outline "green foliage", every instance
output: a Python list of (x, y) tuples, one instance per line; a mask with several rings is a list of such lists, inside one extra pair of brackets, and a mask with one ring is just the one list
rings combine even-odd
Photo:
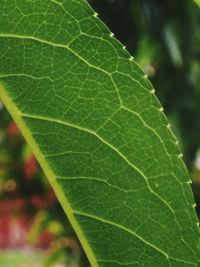
[[(151, 85), (146, 76), (123, 46), (114, 38), (106, 26), (97, 18), (95, 13), (83, 0), (49, 1), (1, 0), (0, 5), (0, 37), (1, 41), (0, 56), (0, 75), (1, 79), (0, 96), (29, 143), (55, 191), (87, 254), (92, 266), (112, 267), (116, 266), (177, 266), (200, 266), (199, 231), (187, 172), (181, 158), (177, 143)], [(182, 64), (177, 54), (173, 57), (177, 65)]]
[(197, 5), (200, 6), (200, 0), (194, 0)]
[(199, 29), (200, 21), (200, 14), (198, 6), (192, 1), (183, 0), (179, 1), (162, 0), (164, 1), (144, 0), (140, 1), (136, 0), (128, 0), (104, 1), (92, 0), (91, 3), (95, 9), (120, 41), (127, 46), (127, 49), (134, 55), (135, 59), (149, 76), (156, 89), (156, 94), (161, 102), (174, 131), (179, 138), (180, 145), (184, 155), (184, 159), (188, 168), (192, 172), (195, 157), (200, 145), (200, 137), (199, 139), (200, 125), (198, 119), (200, 116), (200, 92), (199, 88), (200, 78), (200, 55), (199, 51), (200, 43), (200, 33)]

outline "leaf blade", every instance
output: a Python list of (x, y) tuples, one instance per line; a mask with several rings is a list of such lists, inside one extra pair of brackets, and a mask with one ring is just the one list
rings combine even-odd
[[(1, 43), (1, 56), (8, 61), (1, 67), (1, 79), (5, 85), (0, 90), (1, 97), (31, 144), (33, 150), (55, 189), (65, 211), (74, 227), (93, 266), (114, 266), (111, 264), (136, 266), (142, 264), (146, 266), (179, 266), (178, 263), (188, 266), (198, 266), (198, 255), (199, 233), (196, 225), (197, 219), (192, 207), (193, 201), (188, 184), (188, 175), (179, 155), (175, 137), (171, 133), (167, 121), (155, 96), (152, 86), (121, 44), (111, 37), (108, 29), (95, 17), (93, 12), (84, 1), (44, 1), (42, 5), (38, 0), (38, 7), (31, 2), (24, 6), (22, 1), (16, 1), (21, 6), (17, 6), (18, 22), (13, 31), (9, 21), (4, 22), (4, 13), (2, 14)], [(57, 9), (59, 22), (53, 24), (56, 29), (63, 28), (56, 35), (51, 23), (52, 15)], [(35, 18), (36, 8), (38, 23), (29, 25)], [(8, 1), (2, 1), (1, 6), (4, 11)], [(129, 244), (130, 249), (124, 248), (124, 243)], [(61, 17), (65, 24), (65, 29), (60, 22)], [(16, 8), (16, 4), (11, 0), (11, 5)], [(23, 20), (23, 26), (27, 23), (27, 27), (20, 27)], [(107, 236), (101, 234), (103, 228)], [(19, 10), (27, 17), (18, 14)], [(115, 243), (114, 250), (110, 241)], [(179, 249), (174, 248), (179, 242)], [(118, 245), (122, 238), (122, 246)], [(64, 204), (67, 198), (69, 204)], [(192, 235), (192, 240), (187, 239)]]
[(54, 172), (53, 173), (50, 167), (49, 169), (49, 165), (48, 163), (44, 157), (43, 154), (35, 141), (30, 131), (27, 127), (22, 118), (18, 109), (8, 95), (6, 90), (2, 84), (0, 86), (1, 98), (7, 109), (14, 120), (15, 120), (27, 142), (32, 149), (33, 152), (41, 166), (50, 184), (55, 192), (58, 199), (63, 209), (75, 231), (79, 237), (79, 238), (84, 249), (85, 250), (90, 261), (93, 265), (98, 267), (99, 266), (96, 261), (96, 259), (92, 252), (90, 247), (88, 244), (87, 240), (82, 232), (79, 225), (74, 217), (71, 206), (67, 200), (66, 196), (63, 195), (63, 192), (56, 181), (56, 178)]

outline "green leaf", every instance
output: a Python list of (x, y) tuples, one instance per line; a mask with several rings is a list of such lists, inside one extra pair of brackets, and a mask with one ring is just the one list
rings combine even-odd
[(200, 8), (200, 0), (194, 0), (194, 1)]
[(155, 95), (152, 86), (145, 75), (122, 45), (118, 42), (84, 0), (0, 0), (0, 75), (1, 79), (0, 96), (30, 145), (55, 191), (60, 202), (79, 238), (92, 266), (110, 267), (131, 266), (144, 266), (148, 267), (167, 266), (185, 267), (200, 266), (199, 230), (197, 217), (193, 205), (194, 201), (189, 184), (189, 178), (181, 157), (177, 144), (160, 104)]

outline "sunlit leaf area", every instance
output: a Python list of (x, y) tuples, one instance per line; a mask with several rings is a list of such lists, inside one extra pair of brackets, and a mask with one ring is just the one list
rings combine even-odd
[[(113, 33), (116, 38), (123, 44), (148, 76), (156, 90), (156, 94), (162, 105), (169, 121), (172, 129), (179, 141), (179, 147), (183, 154), (183, 159), (189, 171), (198, 216), (200, 217), (200, 29), (200, 10), (195, 1), (185, 0), (165, 0), (161, 1), (155, 0), (89, 0), (90, 4)], [(26, 266), (33, 267), (51, 266), (56, 267), (89, 267), (90, 265), (81, 246), (54, 193), (31, 150), (25, 141), (16, 124), (11, 117), (0, 99), (0, 267), (22, 267)]]

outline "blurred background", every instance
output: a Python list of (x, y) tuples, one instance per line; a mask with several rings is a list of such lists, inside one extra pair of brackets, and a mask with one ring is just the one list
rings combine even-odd
[[(192, 187), (197, 205), (197, 212), (200, 217), (200, 9), (192, 0), (161, 0), (94, 0), (89, 2), (102, 19), (116, 36), (126, 47), (147, 74), (155, 87), (157, 95), (163, 106), (174, 131), (179, 140), (181, 149), (193, 183)], [(67, 267), (89, 266), (83, 251), (52, 190), (31, 151), (25, 142), (18, 129), (1, 102), (0, 103), (0, 267), (46, 266)]]

